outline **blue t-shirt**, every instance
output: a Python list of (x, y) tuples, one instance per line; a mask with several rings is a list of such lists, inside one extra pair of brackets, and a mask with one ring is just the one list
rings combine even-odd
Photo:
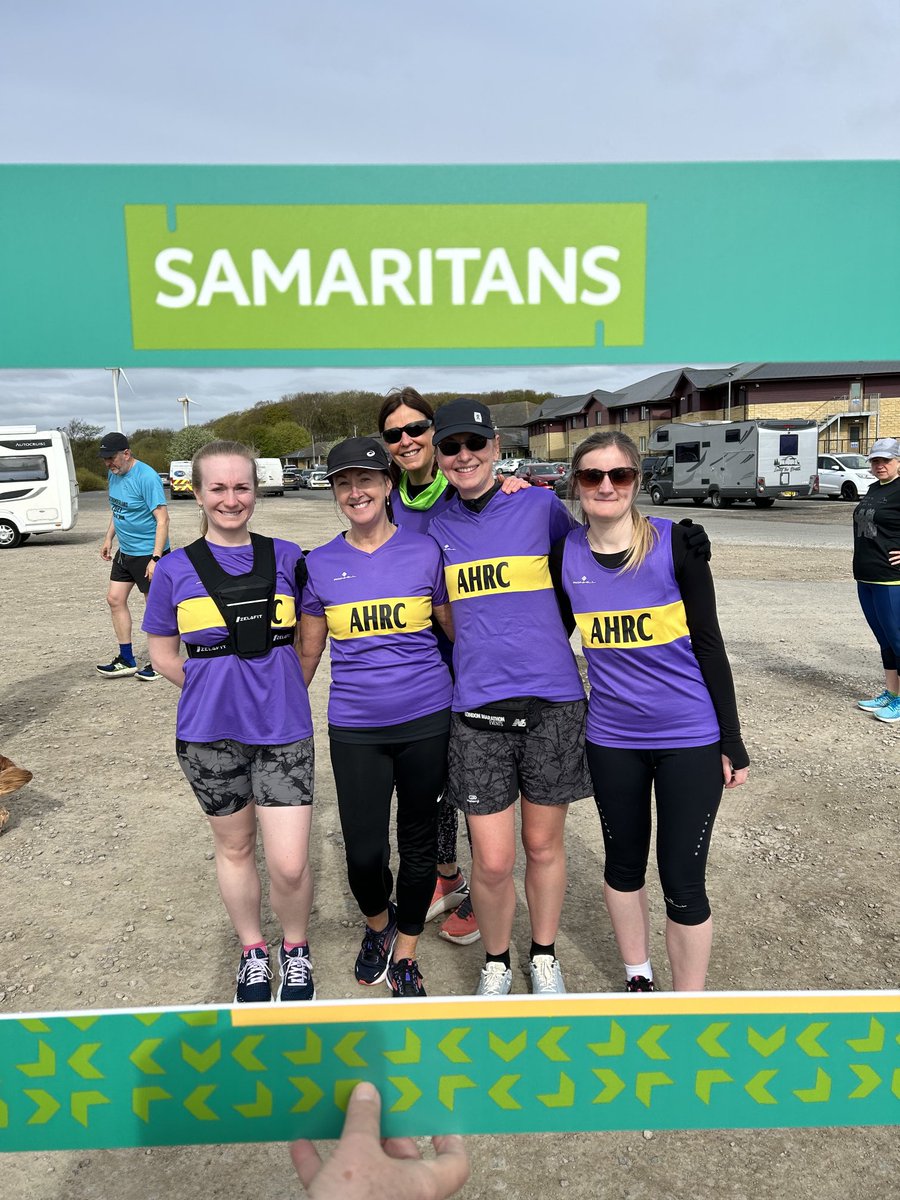
[(157, 528), (153, 512), (157, 508), (166, 504), (165, 494), (158, 474), (144, 462), (136, 461), (124, 476), (108, 472), (109, 500), (116, 535), (121, 553), (131, 556), (147, 556), (153, 554)]

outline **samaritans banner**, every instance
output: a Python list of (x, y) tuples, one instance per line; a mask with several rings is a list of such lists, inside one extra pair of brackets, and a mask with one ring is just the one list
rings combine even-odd
[(631, 165), (352, 167), (0, 166), (0, 367), (139, 365), (429, 365), (527, 363), (900, 359), (900, 227), (900, 164), (892, 162)]
[(0, 1151), (238, 1142), (338, 1136), (350, 1091), (362, 1078), (374, 1082), (382, 1092), (384, 1134), (554, 1132), (636, 1129), (756, 1128), (900, 1124), (900, 992), (523, 997), (325, 1002), (308, 1004), (35, 1015), (0, 1018)]

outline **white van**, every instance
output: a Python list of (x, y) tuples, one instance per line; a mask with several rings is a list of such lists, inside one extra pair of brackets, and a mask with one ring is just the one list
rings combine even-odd
[(194, 495), (192, 484), (192, 464), (190, 460), (174, 460), (169, 463), (169, 480), (170, 496), (172, 500), (179, 499), (191, 499)]
[(256, 463), (259, 495), (284, 495), (284, 488), (283, 467), (281, 461), (276, 458), (257, 458)]
[(78, 520), (78, 487), (69, 440), (64, 432), (56, 430), (41, 432), (34, 426), (0, 426), (0, 549), (15, 548), (32, 535), (71, 529)]

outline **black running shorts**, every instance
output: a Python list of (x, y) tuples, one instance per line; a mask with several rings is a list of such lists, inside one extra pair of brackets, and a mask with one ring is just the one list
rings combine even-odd
[(200, 743), (176, 740), (176, 752), (180, 765), (204, 812), (210, 817), (232, 815), (253, 802), (262, 807), (303, 806), (313, 804), (314, 742), (311, 737), (293, 743), (278, 745), (250, 745), (231, 740)]

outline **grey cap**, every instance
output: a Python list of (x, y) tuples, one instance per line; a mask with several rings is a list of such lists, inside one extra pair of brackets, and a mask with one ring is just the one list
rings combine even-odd
[(900, 459), (900, 441), (895, 438), (880, 438), (874, 442), (867, 456), (870, 461), (874, 458), (893, 459)]

